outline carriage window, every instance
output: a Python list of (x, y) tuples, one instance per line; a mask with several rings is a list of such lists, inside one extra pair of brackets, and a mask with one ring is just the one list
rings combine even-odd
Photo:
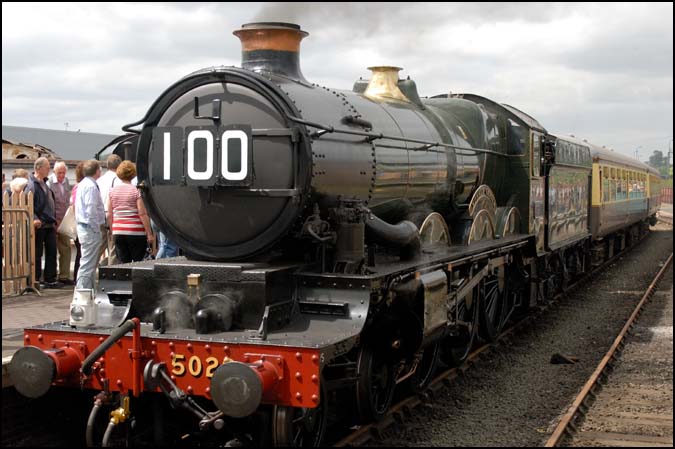
[(643, 198), (646, 196), (646, 189), (645, 176), (644, 174), (640, 174), (639, 184), (640, 192), (640, 197)]
[(616, 181), (615, 179), (611, 179), (610, 182), (610, 202), (615, 201), (616, 199)]
[(638, 198), (640, 197), (640, 187), (639, 174), (640, 173), (634, 172), (634, 176), (633, 180), (635, 193), (635, 197)]
[(616, 200), (618, 201), (623, 199), (623, 171), (621, 170), (617, 170), (616, 181)]
[(616, 169), (612, 168), (610, 170), (611, 175), (610, 176), (610, 201), (616, 201), (617, 186), (616, 173)]
[(636, 172), (632, 172), (631, 180), (632, 190), (633, 194), (632, 195), (633, 198), (639, 198), (640, 194), (639, 183), (639, 174)]
[(622, 183), (622, 179), (619, 177), (616, 181), (616, 200), (618, 201), (622, 199), (623, 194)]

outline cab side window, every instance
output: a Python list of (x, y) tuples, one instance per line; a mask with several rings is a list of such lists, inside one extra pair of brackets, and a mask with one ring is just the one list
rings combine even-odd
[(507, 150), (508, 154), (513, 155), (522, 155), (526, 153), (525, 149), (526, 147), (526, 136), (525, 134), (526, 130), (516, 122), (508, 118), (507, 135)]

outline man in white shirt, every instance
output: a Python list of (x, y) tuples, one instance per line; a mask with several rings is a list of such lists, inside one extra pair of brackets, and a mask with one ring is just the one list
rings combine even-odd
[[(107, 172), (96, 181), (100, 189), (101, 197), (105, 208), (107, 207), (109, 194), (110, 190), (117, 184), (121, 182), (117, 176), (116, 171), (122, 160), (118, 155), (112, 154), (107, 157)], [(103, 256), (106, 249), (108, 249), (108, 256), (101, 259), (102, 266), (108, 263), (113, 264), (117, 262), (113, 241), (107, 230), (104, 230), (101, 251), (101, 256)], [(107, 208), (105, 211), (107, 217)]]
[(81, 247), (81, 254), (80, 265), (77, 276), (76, 288), (94, 288), (96, 267), (99, 258), (102, 236), (101, 228), (105, 226), (105, 211), (100, 193), (100, 189), (96, 181), (101, 176), (101, 170), (97, 160), (88, 160), (83, 163), (83, 173), (85, 177), (78, 186), (75, 207), (78, 237)]

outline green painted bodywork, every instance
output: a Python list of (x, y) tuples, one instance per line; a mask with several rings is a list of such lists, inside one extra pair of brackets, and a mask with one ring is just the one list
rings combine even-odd
[[(498, 207), (516, 207), (520, 214), (520, 232), (535, 235), (537, 252), (541, 254), (583, 238), (589, 234), (589, 205), (591, 160), (589, 147), (573, 139), (559, 138), (550, 134), (534, 118), (511, 106), (497, 103), (489, 99), (473, 94), (443, 95), (420, 99), (413, 82), (409, 80), (399, 80), (399, 88), (419, 108), (418, 113), (424, 115), (446, 141), (463, 148), (485, 150), (489, 152), (456, 151), (454, 202), (460, 211), (467, 205), (477, 187), (484, 183), (493, 191)], [(362, 80), (355, 84), (354, 91), (364, 92), (369, 82)], [(556, 150), (544, 160), (544, 152)]]
[[(537, 235), (543, 231), (544, 202), (543, 197), (543, 186), (538, 177), (532, 177), (531, 164), (532, 130), (545, 131), (534, 119), (527, 120), (502, 105), (483, 97), (469, 94), (461, 94), (456, 97), (473, 102), (488, 115), (492, 127), (493, 135), (490, 140), (491, 150), (497, 151), (504, 156), (489, 157), (485, 166), (483, 183), (488, 185), (494, 192), (498, 206), (517, 207), (520, 213), (520, 232)], [(543, 251), (543, 237), (540, 246)], [(513, 131), (517, 128), (519, 133)]]
[[(482, 183), (488, 185), (495, 194), (498, 206), (517, 207), (521, 215), (520, 232), (535, 235), (538, 254), (582, 239), (589, 235), (589, 205), (591, 166), (590, 148), (570, 139), (553, 137), (533, 118), (513, 107), (496, 103), (486, 98), (469, 94), (454, 95), (455, 100), (467, 100), (474, 103), (483, 116), (485, 124), (483, 128), (467, 125), (476, 122), (479, 116), (472, 107), (463, 102), (453, 102), (448, 99), (445, 107), (448, 112), (461, 118), (462, 123), (467, 123), (466, 128), (477, 136), (470, 142), (478, 147), (496, 151), (504, 156), (487, 156), (483, 168)], [(545, 142), (555, 149), (554, 156), (544, 162)], [(492, 132), (486, 137), (485, 128), (490, 128)]]

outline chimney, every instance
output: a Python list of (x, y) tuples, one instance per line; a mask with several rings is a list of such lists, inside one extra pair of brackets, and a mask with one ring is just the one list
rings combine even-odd
[(306, 82), (299, 65), (299, 50), (301, 40), (309, 34), (301, 29), (299, 25), (279, 22), (257, 22), (242, 25), (241, 29), (235, 31), (232, 33), (240, 39), (242, 46), (242, 68), (256, 72), (265, 71), (286, 76), (290, 78)]

